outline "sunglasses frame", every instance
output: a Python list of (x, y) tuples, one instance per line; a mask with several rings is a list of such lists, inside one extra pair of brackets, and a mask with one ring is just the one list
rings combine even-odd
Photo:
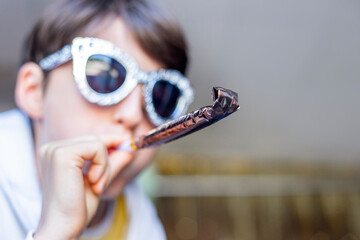
[[(49, 71), (73, 59), (73, 73), (75, 81), (82, 96), (90, 102), (95, 103), (101, 106), (105, 106), (117, 104), (131, 93), (139, 83), (143, 84), (142, 88), (144, 99), (146, 105), (145, 109), (152, 123), (156, 126), (158, 126), (166, 122), (177, 118), (184, 114), (193, 100), (194, 96), (194, 90), (191, 86), (189, 80), (177, 70), (167, 69), (161, 69), (157, 71), (149, 72), (142, 71), (134, 59), (122, 50), (110, 42), (102, 39), (86, 37), (78, 37), (73, 39), (72, 44), (64, 46), (62, 49), (46, 57), (39, 62), (40, 67), (45, 71)], [(108, 56), (119, 62), (126, 70), (126, 76), (122, 85), (116, 90), (110, 93), (100, 93), (91, 88), (87, 81), (86, 72), (86, 67), (88, 59), (92, 56), (98, 54)], [(175, 109), (169, 118), (162, 118), (155, 110), (152, 93), (155, 85), (159, 80), (164, 80), (176, 86), (180, 91), (180, 95)]]

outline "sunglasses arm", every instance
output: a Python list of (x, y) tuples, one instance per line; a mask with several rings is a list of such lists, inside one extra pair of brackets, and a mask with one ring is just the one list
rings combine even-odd
[(69, 61), (72, 57), (72, 53), (71, 48), (72, 50), (72, 46), (71, 44), (63, 47), (63, 48), (56, 52), (40, 60), (39, 65), (43, 70), (48, 71), (49, 71)]

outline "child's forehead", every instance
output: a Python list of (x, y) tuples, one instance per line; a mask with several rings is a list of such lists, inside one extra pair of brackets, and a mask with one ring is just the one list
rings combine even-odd
[(136, 47), (140, 47), (134, 35), (127, 26), (125, 22), (119, 17), (115, 17), (117, 18), (112, 18), (110, 21), (108, 20), (103, 21), (103, 23), (99, 25), (98, 29), (94, 35), (92, 36), (94, 37), (106, 40), (111, 42), (116, 45), (120, 48), (126, 51), (130, 54), (129, 50), (131, 51), (132, 48)]
[(113, 43), (135, 59), (141, 69), (145, 71), (152, 71), (157, 70), (165, 67), (157, 61), (146, 53), (141, 46), (135, 36), (128, 27), (125, 22), (119, 17), (110, 19), (112, 21), (106, 20), (99, 26), (99, 30), (92, 36), (94, 37), (106, 40)]

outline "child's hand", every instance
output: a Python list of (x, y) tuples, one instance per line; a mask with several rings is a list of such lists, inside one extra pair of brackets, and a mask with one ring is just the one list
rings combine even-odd
[[(108, 162), (108, 154), (107, 149), (118, 145), (124, 140), (117, 136), (108, 136), (92, 137), (86, 137), (46, 144), (41, 148), (39, 159), (41, 171), (41, 179), (43, 195), (42, 210), (41, 219), (37, 231), (35, 235), (35, 239), (74, 239), (80, 236), (81, 233), (95, 214), (99, 203), (99, 196), (112, 177)], [(86, 160), (93, 162), (87, 175), (84, 175), (82, 169)], [(130, 161), (131, 157), (124, 159), (125, 164), (120, 164), (124, 166)]]

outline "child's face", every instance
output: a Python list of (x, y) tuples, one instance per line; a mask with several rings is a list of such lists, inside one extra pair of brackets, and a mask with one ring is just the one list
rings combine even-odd
[[(129, 138), (143, 134), (154, 127), (149, 120), (144, 109), (144, 102), (142, 94), (141, 86), (137, 86), (133, 92), (118, 104), (105, 107), (90, 103), (79, 92), (73, 77), (72, 63), (69, 62), (51, 71), (49, 75), (43, 103), (43, 117), (39, 125), (39, 137), (36, 144), (41, 145), (47, 142), (88, 135), (109, 133), (128, 136)], [(146, 54), (137, 43), (134, 38), (121, 19), (117, 18), (115, 21), (108, 22), (106, 26), (102, 26), (98, 32), (93, 37), (100, 38), (112, 42), (133, 57), (144, 71), (149, 71), (156, 70), (162, 67), (160, 64)], [(120, 173), (116, 186), (110, 186), (115, 193), (116, 188), (122, 188), (124, 184), (130, 180), (150, 162), (155, 153), (154, 149), (140, 151), (136, 153), (135, 158), (126, 169), (126, 172)]]

